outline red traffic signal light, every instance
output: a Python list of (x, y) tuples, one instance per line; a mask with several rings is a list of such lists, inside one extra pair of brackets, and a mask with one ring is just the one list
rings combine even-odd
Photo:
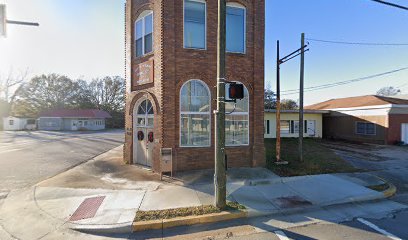
[(230, 83), (232, 84), (229, 84), (229, 98), (233, 100), (242, 99), (244, 98), (244, 88), (243, 84), (234, 83)]

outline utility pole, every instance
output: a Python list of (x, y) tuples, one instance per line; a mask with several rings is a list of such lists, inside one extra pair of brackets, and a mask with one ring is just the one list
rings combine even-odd
[(0, 37), (6, 37), (7, 35), (7, 24), (21, 25), (30, 26), (39, 26), (39, 23), (33, 22), (19, 21), (11, 20), (7, 19), (7, 12), (6, 5), (4, 4), (0, 4)]
[(218, 0), (218, 26), (217, 49), (217, 109), (215, 112), (215, 172), (214, 176), (215, 198), (215, 206), (223, 210), (226, 206), (226, 181), (225, 158), (225, 64), (226, 42), (226, 0)]
[[(280, 165), (285, 165), (289, 162), (281, 160), (281, 134), (280, 130), (281, 128), (280, 119), (281, 113), (280, 115), (281, 110), (280, 93), (280, 65), (300, 55), (302, 56), (302, 66), (303, 66), (304, 56), (305, 51), (306, 52), (310, 50), (305, 48), (309, 46), (304, 44), (304, 34), (302, 34), (302, 46), (298, 49), (289, 54), (282, 58), (280, 58), (280, 48), (279, 41), (277, 41), (277, 98), (276, 121), (276, 138), (277, 136), (276, 145), (276, 160), (275, 164)], [(303, 67), (301, 69), (301, 98), (301, 102), (302, 114), (300, 114), (303, 122)], [(299, 141), (303, 141), (302, 140), (303, 135), (302, 134)], [(303, 123), (301, 126), (299, 123), (299, 127), (303, 128)], [(302, 131), (298, 130), (303, 133), (303, 129)], [(301, 147), (298, 148), (301, 149)]]
[[(299, 159), (302, 163), (303, 161), (303, 144), (304, 124), (304, 56), (305, 51), (301, 51), (300, 72), (300, 88), (299, 109)], [(301, 47), (304, 48), (305, 44), (305, 35), (303, 32), (301, 35)]]
[(280, 89), (280, 50), (279, 39), (277, 42), (277, 85), (276, 87), (277, 91), (277, 95), (276, 118), (276, 163), (280, 163), (281, 159), (281, 133), (280, 112), (281, 108)]

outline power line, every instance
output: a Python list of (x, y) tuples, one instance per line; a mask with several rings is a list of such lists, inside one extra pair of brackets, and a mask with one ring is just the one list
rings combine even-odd
[[(378, 77), (387, 75), (406, 70), (408, 69), (408, 67), (403, 67), (405, 68), (402, 68), (385, 72), (372, 75), (364, 77), (352, 79), (328, 84), (319, 85), (305, 88), (305, 92), (309, 92), (329, 88), (340, 86), (362, 81)], [(293, 90), (288, 90), (282, 91), (284, 94), (281, 95), (290, 95), (299, 93), (299, 89), (291, 89)]]
[(388, 1), (376, 0), (370, 0), (372, 1), (383, 4), (394, 7), (399, 8), (404, 10), (408, 10), (408, 7), (407, 7), (393, 3), (387, 2)]
[(358, 45), (377, 46), (408, 46), (408, 43), (382, 43), (364, 42), (352, 42), (340, 41), (326, 40), (320, 39), (308, 38), (305, 40), (316, 42), (327, 43), (334, 44), (353, 45)]

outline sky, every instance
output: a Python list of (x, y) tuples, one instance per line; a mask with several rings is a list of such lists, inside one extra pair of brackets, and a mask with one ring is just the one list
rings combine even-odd
[[(124, 75), (124, 0), (0, 0), (0, 3), (7, 3), (8, 19), (15, 20), (39, 22), (41, 27), (9, 25), (7, 38), (0, 38), (0, 76), (6, 76), (10, 70), (17, 72), (28, 69), (31, 76), (40, 74), (57, 73), (66, 75), (72, 78), (90, 79), (109, 75)], [(266, 0), (265, 65), (265, 86), (275, 91), (276, 79), (276, 41), (280, 39), (281, 57), (300, 47), (300, 36), (303, 31), (307, 38), (337, 41), (387, 43), (408, 43), (408, 11), (387, 6), (368, 0)], [(305, 57), (305, 88), (363, 77), (408, 67), (408, 46), (374, 46), (329, 44), (309, 41), (310, 50)], [(408, 70), (337, 87), (305, 92), (305, 101), (306, 105), (334, 98), (373, 94), (382, 87), (389, 86), (401, 87), (402, 93), (408, 94)], [(299, 89), (299, 57), (281, 65), (282, 97), (298, 100), (298, 94), (287, 95), (287, 90)], [(407, 0), (389, 0), (395, 3), (408, 6)]]

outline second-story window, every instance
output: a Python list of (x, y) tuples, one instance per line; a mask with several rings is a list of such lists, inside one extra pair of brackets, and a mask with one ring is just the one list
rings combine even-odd
[(246, 28), (245, 24), (246, 20), (246, 11), (245, 7), (239, 4), (235, 3), (228, 3), (226, 11), (227, 11), (226, 22), (226, 48), (227, 52), (241, 53), (245, 53), (245, 40), (246, 42), (245, 36)]
[(136, 57), (139, 57), (152, 52), (153, 50), (153, 12), (151, 11), (145, 11), (140, 14), (140, 15), (136, 21), (135, 26)]
[(203, 0), (184, 0), (184, 48), (205, 49), (206, 47), (206, 2)]

